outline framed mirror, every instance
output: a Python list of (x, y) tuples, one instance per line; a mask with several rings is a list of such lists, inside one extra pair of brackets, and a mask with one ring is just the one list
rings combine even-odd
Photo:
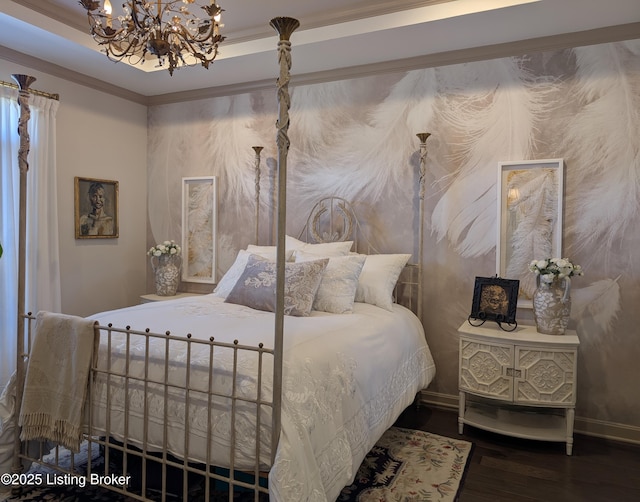
[(528, 266), (532, 260), (562, 256), (564, 173), (564, 159), (548, 159), (542, 160), (500, 162), (498, 176), (498, 217), (499, 227), (496, 254), (496, 272), (498, 277), (520, 280), (519, 298), (523, 307), (528, 305), (535, 289), (535, 275), (529, 271)]

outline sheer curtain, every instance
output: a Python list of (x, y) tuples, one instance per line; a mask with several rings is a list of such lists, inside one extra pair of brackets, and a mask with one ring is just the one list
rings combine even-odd
[[(56, 161), (56, 117), (59, 101), (32, 95), (29, 100), (31, 114), (28, 127), (30, 137), (29, 168), (27, 175), (27, 193), (26, 295), (25, 308), (35, 313), (39, 310), (60, 312), (60, 288)], [(18, 268), (19, 182), (18, 155), (19, 143), (18, 128), (19, 108), (17, 104), (18, 90), (0, 86), (0, 242), (3, 248), (3, 255), (0, 259), (0, 391), (15, 369), (16, 349)]]

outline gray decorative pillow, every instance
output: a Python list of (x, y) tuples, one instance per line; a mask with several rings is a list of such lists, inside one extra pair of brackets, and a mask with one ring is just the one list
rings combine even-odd
[[(249, 257), (244, 271), (227, 297), (224, 302), (244, 305), (258, 310), (275, 311), (276, 295), (276, 264), (252, 253)], [(285, 300), (284, 311), (285, 315), (298, 316), (308, 316), (311, 311), (316, 294), (322, 279), (322, 275), (328, 263), (328, 258), (300, 263), (285, 263)]]

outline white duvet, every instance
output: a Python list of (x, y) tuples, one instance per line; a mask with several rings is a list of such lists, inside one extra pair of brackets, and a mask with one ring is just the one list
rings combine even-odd
[[(383, 433), (433, 378), (435, 369), (420, 322), (409, 310), (395, 304), (392, 312), (367, 304), (355, 303), (353, 314), (341, 315), (315, 312), (309, 317), (285, 317), (282, 416), (281, 436), (274, 463), (269, 474), (270, 499), (274, 501), (334, 501), (343, 487), (351, 483), (364, 457)], [(184, 336), (189, 333), (195, 338), (229, 342), (237, 340), (244, 345), (273, 347), (274, 314), (228, 303), (212, 294), (141, 305), (91, 316), (103, 325), (128, 326), (134, 329)], [(182, 391), (172, 389), (167, 408), (167, 436), (170, 451), (178, 456), (217, 465), (229, 465), (230, 409), (221, 397), (209, 407), (204, 395), (194, 391), (190, 394), (187, 415), (191, 431), (185, 445), (185, 397)], [(115, 437), (127, 427), (129, 436), (142, 441), (145, 423), (141, 385), (130, 384), (126, 391), (122, 385), (110, 385), (110, 429)], [(240, 404), (236, 410), (236, 432), (238, 444), (233, 461), (235, 469), (253, 464), (256, 410), (253, 404)], [(159, 393), (150, 400), (147, 418), (147, 438), (150, 445), (162, 444), (165, 396)], [(242, 375), (237, 381), (239, 395), (256, 397), (257, 356), (252, 353), (238, 357), (238, 370)], [(184, 384), (186, 377), (186, 344), (169, 343), (172, 366), (166, 377), (170, 383)], [(208, 381), (208, 348), (202, 352), (194, 346), (191, 357), (191, 388), (206, 388)], [(163, 380), (164, 374), (163, 360), (167, 348), (165, 339), (152, 344), (148, 374)], [(231, 359), (217, 348), (214, 357), (216, 367), (215, 384), (230, 388)], [(99, 381), (94, 394), (94, 423), (100, 428), (105, 426), (106, 386)], [(270, 409), (261, 409), (262, 434), (260, 459), (263, 465), (269, 464)], [(131, 340), (129, 358), (130, 372), (144, 374), (143, 342)], [(125, 358), (116, 355), (125, 353), (124, 335), (114, 335), (111, 344), (111, 367), (124, 369)], [(272, 357), (266, 356), (263, 362), (262, 380), (263, 397), (270, 401), (272, 389)], [(212, 409), (215, 435), (208, 450), (206, 435), (207, 411)], [(99, 365), (107, 365), (106, 346), (103, 340)], [(125, 394), (129, 396), (127, 424), (124, 419)]]

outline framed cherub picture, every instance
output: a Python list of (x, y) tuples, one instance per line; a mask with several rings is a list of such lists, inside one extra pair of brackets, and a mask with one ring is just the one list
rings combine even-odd
[(469, 322), (475, 325), (479, 325), (483, 323), (487, 320), (495, 321), (503, 328), (502, 324), (512, 325), (517, 326), (516, 319), (516, 314), (519, 286), (519, 280), (504, 279), (497, 277), (476, 277), (475, 282), (471, 313), (469, 317)]

